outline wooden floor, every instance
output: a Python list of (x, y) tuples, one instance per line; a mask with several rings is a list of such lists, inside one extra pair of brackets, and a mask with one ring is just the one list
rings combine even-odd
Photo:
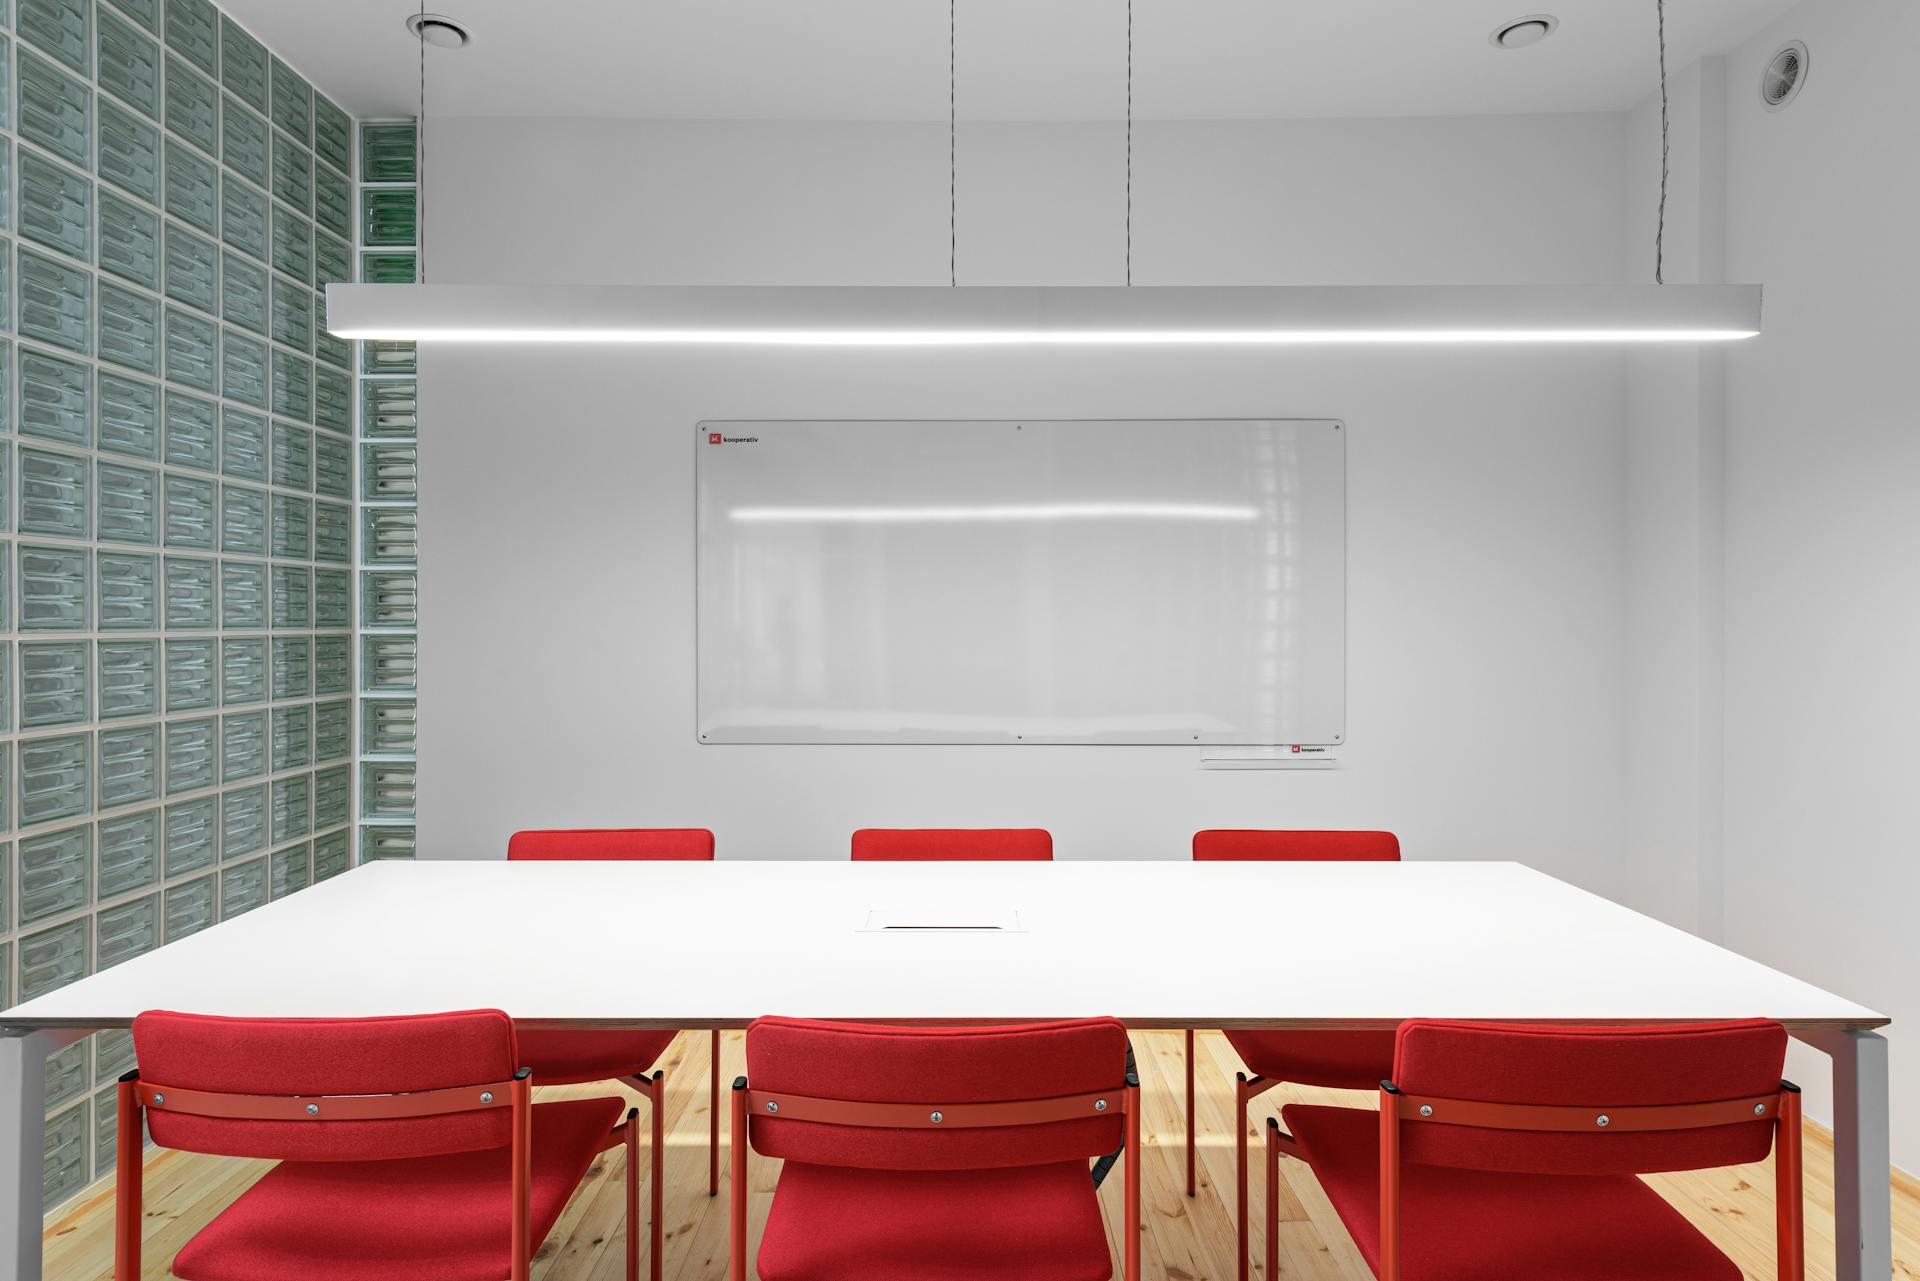
[[(1155, 1281), (1217, 1281), (1234, 1276), (1232, 1077), (1241, 1064), (1220, 1035), (1201, 1034), (1199, 1042), (1200, 1187), (1196, 1199), (1185, 1197), (1182, 1039), (1179, 1033), (1135, 1033), (1134, 1040), (1143, 1087), (1144, 1273)], [(724, 1149), (721, 1196), (707, 1196), (708, 1035), (680, 1036), (664, 1063), (670, 1084), (666, 1132), (665, 1281), (718, 1281), (726, 1275), (727, 1203)], [(166, 1152), (153, 1154), (146, 1169), (145, 1278), (168, 1278), (170, 1260), (184, 1242), (266, 1168), (263, 1164)], [(1772, 1171), (1764, 1165), (1656, 1178), (1654, 1185), (1738, 1262), (1750, 1279), (1774, 1277)], [(623, 1281), (623, 1156), (616, 1148), (596, 1165), (537, 1257), (535, 1281)], [(1304, 1165), (1282, 1160), (1280, 1276), (1301, 1281), (1368, 1281), (1372, 1277)], [(110, 1183), (97, 1186), (46, 1232), (46, 1277), (51, 1281), (108, 1281), (112, 1262), (112, 1193)], [(1831, 1142), (1825, 1132), (1810, 1126), (1806, 1151), (1809, 1278), (1833, 1277)], [(1920, 1256), (1920, 1195), (1902, 1180), (1894, 1189), (1895, 1275), (1914, 1279)], [(1252, 1132), (1264, 1131), (1264, 1117), (1287, 1101), (1370, 1103), (1372, 1097), (1282, 1088), (1256, 1100)], [(753, 1249), (774, 1190), (778, 1163), (755, 1158), (752, 1169)], [(1122, 1182), (1117, 1168), (1102, 1189), (1102, 1204), (1118, 1262)], [(1254, 1276), (1261, 1276), (1263, 1178), (1257, 1145), (1253, 1148)], [(744, 1071), (740, 1035), (729, 1033), (723, 1051), (723, 1082)], [(606, 1093), (605, 1087), (579, 1087), (549, 1095)]]

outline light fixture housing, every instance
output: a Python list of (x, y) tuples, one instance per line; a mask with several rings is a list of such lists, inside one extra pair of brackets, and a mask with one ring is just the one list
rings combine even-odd
[(1556, 31), (1559, 23), (1556, 16), (1548, 14), (1530, 14), (1504, 24), (1490, 34), (1489, 43), (1499, 49), (1516, 50), (1531, 47), (1544, 41)]
[(438, 48), (459, 49), (471, 44), (471, 35), (463, 25), (444, 15), (431, 13), (414, 13), (406, 17), (405, 26), (413, 38)]
[(1726, 341), (1754, 336), (1761, 328), (1761, 289), (1758, 285), (1178, 286), (545, 286), (334, 284), (327, 286), (328, 329), (340, 339), (481, 343), (595, 343), (740, 346), (1263, 346), (1422, 343), (1617, 343)]

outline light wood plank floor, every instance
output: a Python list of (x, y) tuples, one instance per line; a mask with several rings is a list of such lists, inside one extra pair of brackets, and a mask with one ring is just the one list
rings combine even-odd
[[(1196, 1199), (1185, 1197), (1182, 1039), (1179, 1033), (1133, 1034), (1143, 1087), (1144, 1272), (1155, 1281), (1220, 1281), (1234, 1276), (1232, 1075), (1241, 1064), (1216, 1033), (1199, 1036), (1200, 1188)], [(726, 1271), (727, 1199), (724, 1148), (721, 1197), (707, 1196), (708, 1038), (705, 1032), (680, 1036), (664, 1063), (670, 1084), (666, 1129), (665, 1268), (666, 1281), (718, 1281)], [(187, 1239), (266, 1169), (264, 1164), (164, 1152), (151, 1155), (146, 1170), (145, 1278), (167, 1279), (171, 1257)], [(1658, 1178), (1654, 1185), (1732, 1256), (1754, 1281), (1774, 1277), (1772, 1171), (1762, 1165)], [(535, 1281), (622, 1281), (624, 1156), (615, 1149), (594, 1168), (537, 1258)], [(1282, 1160), (1280, 1275), (1292, 1281), (1370, 1281), (1370, 1274), (1305, 1166)], [(112, 1192), (110, 1183), (97, 1186), (46, 1232), (49, 1281), (110, 1281), (112, 1259)], [(1809, 1126), (1807, 1150), (1809, 1277), (1826, 1281), (1833, 1276), (1831, 1141), (1823, 1130)], [(1265, 1116), (1291, 1100), (1371, 1104), (1371, 1096), (1281, 1088), (1257, 1100), (1253, 1118), (1254, 1275), (1261, 1275), (1264, 1239), (1258, 1220), (1265, 1197), (1259, 1155)], [(1920, 1278), (1920, 1192), (1901, 1179), (1894, 1191), (1896, 1276)], [(752, 1170), (753, 1249), (775, 1186), (778, 1163), (755, 1157)], [(1101, 1192), (1117, 1263), (1122, 1180), (1117, 1167)], [(744, 1070), (740, 1034), (729, 1033), (723, 1048), (723, 1086)], [(548, 1095), (606, 1093), (604, 1087), (580, 1087)]]

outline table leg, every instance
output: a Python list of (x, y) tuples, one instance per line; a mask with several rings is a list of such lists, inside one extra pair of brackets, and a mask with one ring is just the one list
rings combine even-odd
[(17, 1281), (40, 1281), (42, 1274), (45, 1138), (45, 1063), (48, 1056), (88, 1034), (85, 1030), (0, 1028), (0, 1269)]
[(1833, 1078), (1836, 1281), (1883, 1281), (1892, 1274), (1888, 1043), (1872, 1031), (1800, 1032), (1796, 1036), (1831, 1056)]

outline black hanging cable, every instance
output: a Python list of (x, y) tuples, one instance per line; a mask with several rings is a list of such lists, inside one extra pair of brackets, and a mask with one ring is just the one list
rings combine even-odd
[(1126, 167), (1125, 284), (1131, 285), (1132, 172), (1133, 166), (1133, 0), (1127, 0), (1126, 123)]
[(426, 11), (422, 0), (417, 17), (417, 32), (419, 48), (419, 111), (416, 132), (415, 215), (416, 227), (416, 279), (421, 284), (426, 283), (426, 230), (424, 218), (424, 197), (426, 170)]
[(1669, 110), (1664, 19), (1665, 0), (1656, 0), (1658, 21), (1661, 110), (1661, 168), (1659, 202), (1656, 235), (1656, 255), (1655, 278), (1657, 284), (1663, 284), (1664, 250), (1664, 223), (1666, 210), (1669, 169)]
[(950, 175), (949, 198), (950, 230), (950, 286), (957, 286), (957, 155), (956, 70), (956, 0), (949, 0), (949, 155)]

